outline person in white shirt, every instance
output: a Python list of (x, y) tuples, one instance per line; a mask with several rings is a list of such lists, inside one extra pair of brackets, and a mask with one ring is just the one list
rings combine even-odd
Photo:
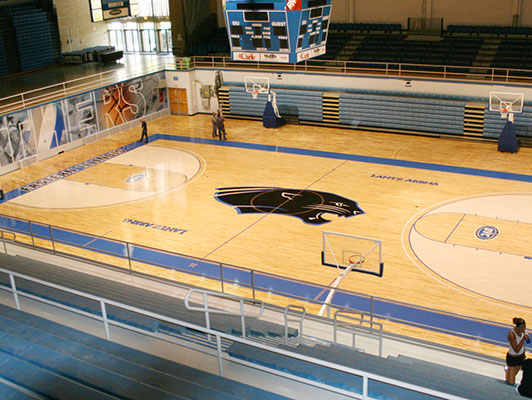
[(516, 375), (520, 370), (525, 359), (525, 344), (528, 339), (529, 341), (529, 335), (525, 333), (526, 323), (522, 318), (515, 317), (513, 320), (514, 326), (508, 334), (507, 339), (509, 344), (509, 348), (506, 357), (506, 365), (505, 369), (506, 373), (506, 382), (510, 385), (514, 386)]

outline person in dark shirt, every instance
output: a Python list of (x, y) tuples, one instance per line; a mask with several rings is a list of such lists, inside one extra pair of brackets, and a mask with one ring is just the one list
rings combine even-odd
[(523, 374), (522, 378), (521, 383), (518, 387), (517, 390), (520, 395), (525, 397), (532, 398), (532, 359), (526, 359), (523, 363), (522, 368)]
[[(218, 110), (217, 120), (217, 124), (219, 140), (226, 140), (226, 134), (224, 122), (225, 119), (222, 114), (220, 110)], [(223, 133), (223, 137), (222, 135)]]
[(144, 121), (141, 121), (142, 133), (141, 139), (138, 141), (141, 142), (145, 138), (147, 144), (148, 142), (147, 125), (148, 124)]

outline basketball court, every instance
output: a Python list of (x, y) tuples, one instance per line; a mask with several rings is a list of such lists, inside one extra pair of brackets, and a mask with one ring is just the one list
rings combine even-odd
[[(516, 154), (498, 153), (495, 143), (460, 141), (290, 124), (275, 130), (263, 128), (261, 122), (226, 119), (228, 141), (212, 139), (209, 115), (192, 117), (169, 116), (150, 122), (150, 144), (139, 144), (140, 127), (102, 139), (0, 177), (6, 198), (0, 205), (0, 214), (99, 237), (189, 256), (205, 261), (240, 266), (310, 284), (331, 286), (343, 269), (323, 264), (324, 231), (347, 235), (340, 264), (376, 271), (383, 262), (383, 275), (349, 272), (341, 281), (338, 288), (421, 306), (507, 323), (516, 315), (532, 321), (532, 234), (532, 150), (524, 147)], [(139, 263), (137, 267), (144, 272), (209, 288), (209, 280), (166, 269), (149, 268)], [(372, 253), (349, 236), (376, 239), (383, 247)], [(276, 302), (276, 296), (264, 294), (264, 300)], [(69, 248), (71, 252), (86, 253), (81, 249)]]

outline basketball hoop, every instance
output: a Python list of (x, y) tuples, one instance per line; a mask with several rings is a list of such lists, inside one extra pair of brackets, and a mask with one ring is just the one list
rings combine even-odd
[(350, 256), (348, 260), (349, 264), (352, 268), (357, 268), (361, 266), (365, 261), (365, 257), (362, 257), (362, 258), (358, 255), (356, 254), (354, 254)]
[(501, 117), (502, 118), (506, 118), (508, 114), (508, 108), (505, 107), (500, 109)]

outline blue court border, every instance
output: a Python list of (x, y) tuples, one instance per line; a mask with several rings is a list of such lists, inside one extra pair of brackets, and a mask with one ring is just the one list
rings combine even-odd
[[(130, 245), (129, 251), (132, 258), (138, 261), (154, 264), (160, 267), (191, 273), (220, 281), (222, 273), (224, 282), (237, 284), (247, 287), (254, 286), (256, 290), (282, 295), (311, 302), (324, 299), (326, 294), (322, 287), (309, 283), (220, 264), (134, 245)], [(505, 342), (509, 327), (505, 326), (413, 306), (380, 298), (373, 298), (373, 303), (368, 296), (338, 290), (332, 301), (333, 305), (374, 313), (381, 318), (400, 321), (413, 326), (421, 324), (429, 329), (446, 332), (459, 337), (477, 336), (479, 340), (488, 343)], [(508, 180), (532, 183), (532, 176), (528, 175), (409, 161), (296, 148), (180, 136), (161, 134), (150, 135), (150, 141), (167, 140), (290, 154), (395, 166)], [(31, 223), (10, 217), (0, 216), (0, 227), (11, 231), (33, 235), (45, 239), (53, 239), (61, 243), (123, 258), (127, 255), (128, 250), (125, 243), (91, 236), (87, 234), (54, 227), (49, 228), (46, 224)], [(5, 194), (3, 202), (21, 195), (27, 192), (16, 189)], [(136, 142), (119, 148), (128, 151), (144, 145)]]

